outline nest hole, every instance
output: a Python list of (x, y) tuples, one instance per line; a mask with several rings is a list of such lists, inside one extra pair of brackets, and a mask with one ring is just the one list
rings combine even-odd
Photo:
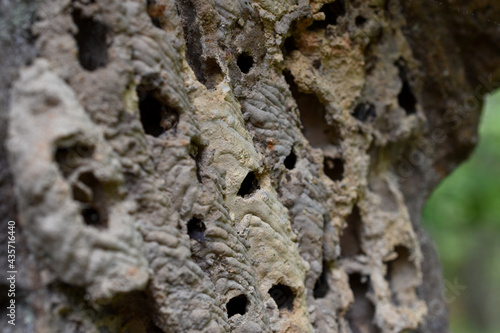
[(351, 114), (354, 117), (360, 121), (363, 122), (376, 117), (376, 110), (375, 106), (371, 103), (361, 103), (360, 105), (359, 103)]
[(364, 17), (360, 15), (358, 15), (355, 19), (355, 23), (358, 28), (360, 28), (364, 26), (367, 21), (368, 20)]
[(140, 86), (138, 89), (140, 116), (143, 129), (146, 134), (154, 137), (158, 137), (169, 130), (175, 130), (179, 120), (179, 114), (175, 109), (161, 103), (154, 95), (153, 91), (147, 91), (144, 87)]
[(249, 73), (254, 64), (254, 60), (252, 56), (247, 53), (243, 53), (238, 56), (237, 61), (237, 65), (241, 72), (245, 74)]
[(255, 174), (252, 170), (247, 175), (243, 181), (237, 194), (237, 195), (242, 197), (246, 197), (250, 196), (260, 189), (260, 186)]
[(248, 305), (248, 299), (246, 295), (242, 294), (242, 295), (237, 296), (230, 299), (228, 303), (226, 304), (226, 308), (228, 316), (228, 318), (230, 318), (237, 314), (243, 315), (246, 313)]
[(275, 302), (279, 310), (284, 310), (293, 311), (293, 305), (295, 297), (294, 293), (290, 287), (282, 284), (278, 284), (270, 288), (268, 292)]
[(399, 70), (399, 76), (402, 83), (402, 87), (400, 92), (398, 95), (398, 102), (400, 106), (404, 109), (407, 115), (415, 114), (416, 110), (417, 100), (414, 94), (410, 84), (408, 80), (408, 69), (406, 63), (404, 59), (400, 58), (395, 64)]
[(104, 24), (91, 17), (83, 16), (80, 10), (74, 10), (72, 14), (74, 22), (79, 30), (75, 36), (78, 50), (78, 57), (80, 64), (85, 70), (94, 71), (107, 65), (109, 60), (108, 51), (108, 47), (109, 47), (107, 39), (108, 33), (108, 27)]
[(330, 25), (336, 26), (338, 23), (338, 19), (346, 14), (345, 0), (336, 0), (336, 1), (324, 5), (319, 11), (325, 13), (325, 20), (321, 21), (316, 21), (310, 26), (307, 28), (310, 30), (326, 29), (327, 26)]
[(195, 217), (190, 220), (187, 225), (187, 231), (190, 238), (191, 239), (195, 240), (202, 243), (206, 241), (205, 236), (206, 227), (203, 221)]
[(344, 164), (343, 160), (339, 158), (335, 158), (325, 157), (324, 160), (324, 171), (327, 176), (333, 181), (339, 181), (343, 179), (344, 173)]
[(285, 158), (284, 163), (285, 167), (290, 170), (294, 169), (297, 161), (297, 158), (294, 152), (292, 150), (289, 155)]

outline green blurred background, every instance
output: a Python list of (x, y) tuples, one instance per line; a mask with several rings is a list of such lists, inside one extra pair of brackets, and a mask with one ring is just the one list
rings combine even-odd
[[(442, 263), (446, 281), (452, 282), (456, 280), (461, 285), (468, 286), (449, 304), (450, 310), (451, 330), (455, 333), (500, 333), (500, 90), (487, 98), (480, 126), (479, 144), (471, 157), (441, 183), (428, 201), (423, 213), (423, 222), (434, 241)], [(453, 295), (448, 293), (449, 298)]]

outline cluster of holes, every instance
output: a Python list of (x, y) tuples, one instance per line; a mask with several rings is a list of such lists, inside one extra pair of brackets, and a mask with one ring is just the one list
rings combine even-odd
[(317, 299), (324, 298), (328, 293), (330, 289), (328, 282), (328, 278), (327, 273), (329, 266), (327, 262), (323, 262), (323, 269), (320, 275), (316, 281), (315, 284), (313, 291), (313, 295), (315, 299)]
[(408, 80), (408, 71), (406, 63), (401, 57), (395, 64), (399, 70), (399, 76), (402, 83), (402, 88), (398, 96), (398, 102), (401, 107), (405, 110), (407, 115), (416, 113), (416, 108), (417, 100), (413, 92)]
[[(85, 224), (99, 228), (107, 227), (108, 219), (107, 204), (107, 196), (103, 185), (95, 176), (92, 172), (82, 172), (73, 183), (72, 188), (72, 195), (74, 200), (80, 203), (80, 212)], [(60, 147), (55, 150), (54, 158), (62, 175), (67, 178), (83, 164), (85, 163), (85, 159), (89, 158), (93, 155), (95, 148), (89, 145), (81, 143), (77, 143), (68, 147)]]
[(104, 24), (90, 17), (83, 16), (80, 10), (74, 10), (72, 14), (74, 23), (77, 25), (78, 31), (75, 37), (78, 49), (78, 57), (80, 64), (85, 70), (94, 71), (107, 65), (108, 61), (108, 47), (109, 47), (107, 39), (108, 33), (108, 27)]
[[(92, 172), (84, 172), (79, 175), (72, 188), (73, 199), (80, 203), (80, 212), (85, 224), (95, 227), (107, 227), (108, 218), (106, 196), (102, 183), (96, 178)], [(86, 144), (78, 143), (69, 147), (60, 147), (56, 149), (54, 157), (59, 169), (65, 178), (68, 178), (77, 168), (83, 164), (85, 159), (90, 158), (94, 152), (94, 147)]]
[(295, 297), (294, 293), (290, 287), (283, 284), (278, 284), (270, 288), (268, 292), (271, 297), (275, 302), (279, 310), (285, 310), (292, 311)]
[(376, 116), (376, 110), (375, 106), (371, 103), (360, 103), (362, 104), (358, 104), (352, 113), (352, 116), (361, 121), (361, 122), (365, 122), (366, 120), (375, 118)]
[(255, 173), (253, 171), (249, 171), (247, 175), (243, 181), (237, 194), (237, 195), (242, 197), (246, 197), (250, 196), (260, 189), (259, 181), (256, 177)]
[(380, 329), (373, 322), (375, 312), (375, 308), (372, 302), (366, 297), (369, 290), (369, 278), (358, 273), (349, 274), (349, 284), (354, 296), (354, 302), (346, 314), (346, 319), (348, 320), (352, 333), (379, 333)]
[(351, 257), (362, 254), (361, 242), (360, 239), (362, 228), (362, 221), (359, 209), (357, 205), (354, 205), (351, 214), (347, 217), (346, 222), (347, 226), (342, 232), (340, 239), (341, 254), (345, 257)]
[(284, 74), (286, 80), (290, 87), (293, 96), (299, 108), (301, 122), (303, 126), (302, 132), (309, 142), (313, 147), (320, 148), (331, 144), (338, 145), (340, 141), (338, 134), (333, 131), (331, 126), (328, 125), (326, 121), (326, 111), (324, 106), (316, 95), (304, 93), (300, 91), (292, 76), (289, 72), (285, 71)]
[(196, 8), (195, 7), (191, 0), (178, 0), (177, 5), (181, 18), (186, 44), (186, 58), (188, 63), (193, 70), (197, 79), (209, 89), (213, 90), (223, 78), (223, 72), (215, 58), (203, 54), (203, 46), (201, 40), (202, 35), (198, 24)]
[(188, 222), (187, 227), (187, 231), (190, 238), (199, 242), (203, 243), (207, 240), (205, 240), (205, 235), (206, 227), (203, 221), (196, 217), (194, 217)]
[(226, 305), (226, 307), (228, 318), (230, 318), (237, 314), (243, 315), (246, 313), (248, 306), (249, 301), (248, 300), (247, 296), (243, 294), (237, 296), (230, 299)]
[(237, 65), (241, 72), (245, 74), (249, 73), (250, 69), (252, 68), (254, 64), (254, 60), (252, 56), (245, 52), (241, 54), (240, 54), (237, 59)]
[(154, 137), (158, 137), (169, 130), (176, 130), (176, 127), (179, 120), (179, 114), (175, 109), (168, 106), (158, 100), (155, 96), (155, 91), (148, 90), (145, 86), (140, 85), (137, 89), (137, 92), (139, 99), (140, 119), (145, 133)]
[(319, 11), (325, 14), (325, 21), (316, 21), (307, 29), (311, 30), (326, 29), (327, 25), (332, 25), (336, 26), (338, 23), (338, 19), (346, 14), (345, 0), (336, 0), (336, 1), (324, 5)]
[(411, 299), (406, 300), (405, 296), (410, 289), (412, 288), (415, 281), (416, 271), (416, 267), (410, 260), (410, 251), (405, 246), (396, 246), (394, 250), (397, 254), (397, 258), (387, 263), (387, 274), (386, 279), (389, 283), (392, 295), (392, 300), (394, 304), (399, 305), (405, 304), (411, 302)]

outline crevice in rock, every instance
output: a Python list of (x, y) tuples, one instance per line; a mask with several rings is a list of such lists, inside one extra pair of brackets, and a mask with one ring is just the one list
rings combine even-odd
[(361, 246), (362, 221), (359, 209), (357, 205), (354, 205), (351, 214), (347, 217), (346, 222), (346, 228), (343, 229), (340, 239), (341, 255), (344, 257), (352, 257), (358, 255), (363, 254)]
[(323, 267), (322, 271), (320, 275), (316, 281), (313, 291), (313, 295), (315, 299), (324, 298), (328, 293), (330, 289), (330, 287), (328, 283), (328, 278), (327, 273), (329, 269), (329, 266), (327, 262), (323, 262)]
[(313, 30), (326, 29), (327, 25), (332, 25), (336, 26), (338, 23), (338, 18), (344, 16), (346, 13), (346, 9), (344, 0), (336, 0), (336, 1), (324, 5), (319, 11), (325, 13), (325, 20), (321, 21), (315, 21), (312, 25), (308, 27), (308, 30)]
[(380, 330), (373, 321), (375, 312), (375, 308), (372, 302), (368, 299), (367, 294), (369, 290), (369, 278), (358, 273), (349, 274), (349, 284), (354, 296), (354, 302), (349, 309), (345, 316), (353, 333), (379, 333)]
[(405, 60), (401, 58), (395, 63), (399, 70), (399, 76), (402, 83), (402, 87), (400, 92), (398, 96), (398, 102), (401, 107), (405, 110), (407, 115), (416, 113), (416, 108), (417, 100), (413, 92), (408, 80), (408, 71)]
[(414, 286), (415, 279), (417, 275), (417, 271), (414, 263), (410, 261), (410, 250), (404, 246), (399, 245), (395, 247), (394, 251), (396, 252), (397, 258), (387, 263), (387, 272), (386, 279), (388, 280), (392, 296), (392, 300), (395, 305), (405, 305), (410, 302), (413, 301), (411, 293)]
[(284, 42), (282, 48), (282, 52), (284, 56), (291, 54), (293, 51), (298, 50), (298, 48), (294, 35), (287, 37)]
[(192, 147), (192, 151), (190, 154), (194, 161), (195, 161), (196, 169), (196, 177), (199, 183), (201, 184), (202, 182), (201, 167), (202, 169), (204, 150), (205, 152), (205, 147), (203, 146), (192, 142), (191, 147)]
[(195, 74), (196, 78), (210, 90), (214, 89), (223, 79), (223, 73), (216, 59), (205, 54), (201, 37), (202, 37), (197, 16), (196, 8), (192, 0), (177, 0), (177, 8), (180, 14), (183, 27), (184, 35), (186, 42), (186, 59)]
[(293, 77), (289, 72), (285, 71), (284, 74), (286, 80), (290, 87), (293, 96), (298, 106), (301, 122), (303, 126), (302, 132), (312, 146), (316, 148), (319, 148), (330, 145), (338, 145), (340, 141), (339, 135), (327, 124), (326, 117), (326, 110), (324, 106), (316, 95), (301, 92), (295, 82)]

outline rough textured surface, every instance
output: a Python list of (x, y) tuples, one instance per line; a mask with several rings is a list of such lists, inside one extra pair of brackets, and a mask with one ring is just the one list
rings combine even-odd
[(1, 156), (1, 223), (13, 218), (19, 222), (19, 262), (24, 263), (18, 325), (5, 330), (15, 332), (420, 332), (447, 332), (446, 311), (433, 312), (431, 303), (440, 297), (442, 277), (432, 245), (420, 227), (419, 214), (428, 192), (473, 148), (482, 95), (496, 88), (494, 80), (499, 77), (499, 25), (492, 21), (499, 9), (495, 2), (487, 11), (483, 1), (454, 1), (444, 6), (434, 1), (302, 1), (154, 0), (142, 1), (58, 0), (31, 2), (1, 0), (2, 25), (17, 33), (0, 37), (7, 50), (2, 61), (0, 142), (4, 142), (8, 153)]

